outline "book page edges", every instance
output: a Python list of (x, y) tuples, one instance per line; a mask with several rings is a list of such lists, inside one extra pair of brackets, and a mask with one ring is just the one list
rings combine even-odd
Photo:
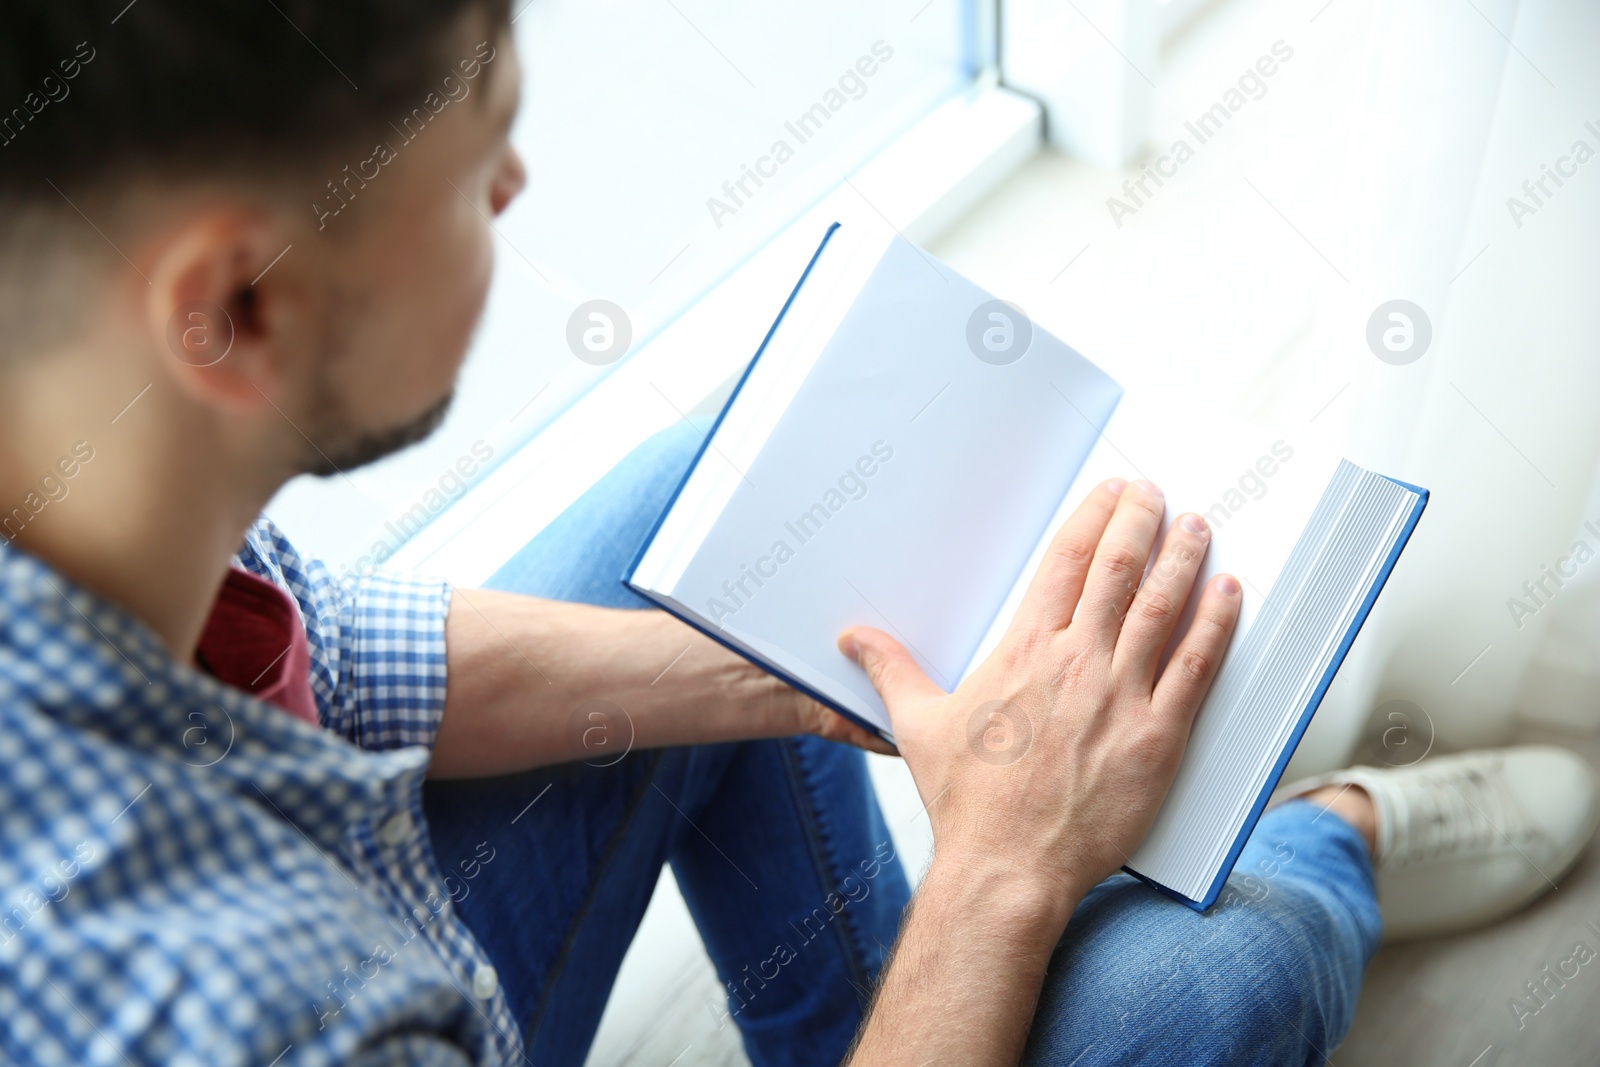
[(1198, 896), (1191, 896), (1130, 864), (1121, 869), (1200, 912), (1209, 909), (1220, 896), (1228, 878), (1315, 714), (1343, 663), (1421, 518), (1429, 499), (1428, 490), (1363, 469), (1364, 473), (1386, 480), (1413, 494), (1413, 501), (1391, 546), (1323, 672), (1307, 699), (1236, 834), (1206, 887)]

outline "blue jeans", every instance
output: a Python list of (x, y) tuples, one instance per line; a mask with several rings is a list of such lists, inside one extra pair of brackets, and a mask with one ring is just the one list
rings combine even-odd
[[(868, 778), (861, 752), (808, 737), (628, 753), (622, 736), (592, 747), (596, 758), (501, 778), (427, 783), (425, 801), (433, 848), (461, 916), (489, 952), (525, 1033), (532, 1063), (579, 1064), (587, 1052), (619, 967), (665, 863), (669, 862), (728, 995), (717, 1015), (736, 1024), (755, 1066), (839, 1063), (861, 1020), (910, 892)], [(1029, 1064), (1317, 1063), (1338, 1043), (1350, 1024), (1362, 972), (1380, 936), (1371, 872), (1360, 837), (1348, 824), (1303, 802), (1269, 811), (1245, 849), (1222, 901), (1203, 916), (1122, 874), (1097, 886), (1078, 908), (1052, 964), (1030, 1035)], [(641, 446), (498, 571), (486, 586), (550, 598), (621, 607), (646, 607), (618, 578), (690, 463), (699, 436), (681, 423)], [(625, 721), (613, 712), (602, 727), (625, 734)]]

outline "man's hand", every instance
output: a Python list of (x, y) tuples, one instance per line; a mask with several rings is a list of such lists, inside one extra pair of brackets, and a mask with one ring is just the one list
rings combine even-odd
[[(840, 646), (864, 667), (888, 708), (896, 738), (929, 814), (936, 855), (900, 941), (855, 1062), (915, 1061), (941, 1056), (962, 1063), (1016, 1062), (1047, 959), (1081, 896), (1124, 863), (1147, 833), (1178, 767), (1192, 721), (1239, 617), (1239, 584), (1221, 575), (1200, 592), (1194, 620), (1163, 669), (1162, 656), (1190, 596), (1210, 534), (1197, 515), (1175, 521), (1147, 575), (1163, 514), (1162, 496), (1153, 485), (1115, 480), (1100, 485), (1058, 532), (998, 651), (948, 696), (930, 681), (903, 647), (880, 630), (854, 629), (841, 636)], [(951, 1007), (976, 997), (969, 1011)]]

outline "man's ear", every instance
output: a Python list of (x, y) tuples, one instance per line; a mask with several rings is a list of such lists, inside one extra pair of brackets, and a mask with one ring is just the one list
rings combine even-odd
[(283, 291), (269, 284), (271, 267), (284, 268), (273, 260), (284, 252), (288, 241), (263, 213), (223, 208), (190, 218), (161, 236), (150, 262), (147, 322), (153, 341), (165, 358), (174, 383), (195, 401), (240, 415), (268, 408), (287, 371), (277, 300)]

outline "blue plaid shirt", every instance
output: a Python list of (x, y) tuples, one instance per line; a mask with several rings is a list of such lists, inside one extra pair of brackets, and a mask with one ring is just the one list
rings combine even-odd
[(453, 909), (425, 834), (419, 791), (445, 700), (444, 624), (450, 588), (441, 582), (379, 572), (342, 586), (321, 562), (302, 559), (265, 519), (250, 530), (236, 563), (289, 591), (300, 607), (309, 638), (319, 730), (175, 660), (145, 624), (9, 544), (0, 544), (0, 1061), (21, 1064), (501, 1064), (522, 1059), (520, 1034), (488, 960)]

